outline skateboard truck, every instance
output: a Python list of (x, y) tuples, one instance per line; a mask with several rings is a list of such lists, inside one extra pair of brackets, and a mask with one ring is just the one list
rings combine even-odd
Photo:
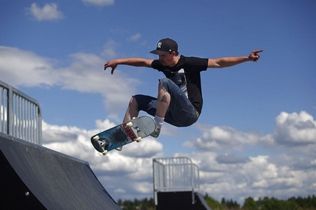
[[(138, 142), (138, 143), (140, 142), (142, 138), (139, 136), (137, 136), (133, 130), (133, 124), (130, 120), (130, 122), (126, 123), (124, 127), (124, 129), (127, 135), (134, 141)], [(137, 126), (136, 131), (138, 133), (140, 129)]]

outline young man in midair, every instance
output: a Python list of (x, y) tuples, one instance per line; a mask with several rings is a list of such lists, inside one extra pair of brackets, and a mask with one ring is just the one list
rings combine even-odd
[(257, 61), (260, 57), (261, 50), (254, 50), (249, 55), (241, 56), (214, 58), (189, 57), (179, 54), (177, 42), (169, 38), (164, 38), (158, 42), (155, 50), (151, 51), (151, 53), (158, 55), (158, 59), (134, 58), (122, 58), (110, 60), (104, 64), (104, 70), (110, 66), (112, 75), (118, 65), (125, 65), (143, 67), (148, 67), (162, 72), (166, 77), (159, 80), (158, 90), (158, 94), (157, 98), (151, 96), (141, 95), (135, 95), (131, 97), (123, 122), (127, 122), (133, 118), (138, 116), (139, 111), (144, 111), (153, 116), (156, 123), (156, 128), (151, 136), (158, 138), (162, 126), (164, 122), (180, 127), (190, 126), (198, 119), (201, 113), (203, 103), (200, 72), (212, 68), (218, 68), (227, 67), (250, 61)]

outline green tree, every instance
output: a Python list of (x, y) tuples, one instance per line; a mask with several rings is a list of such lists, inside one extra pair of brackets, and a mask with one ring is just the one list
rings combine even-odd
[(225, 207), (223, 208), (231, 210), (240, 209), (240, 205), (235, 201), (231, 200), (233, 199), (227, 200), (224, 198), (222, 198), (221, 203), (222, 207)]
[(245, 199), (242, 209), (247, 210), (256, 210), (258, 209), (256, 203), (256, 201), (251, 197), (249, 197)]
[(206, 194), (204, 197), (205, 200), (208, 206), (213, 210), (224, 210), (224, 209), (220, 203), (211, 197)]

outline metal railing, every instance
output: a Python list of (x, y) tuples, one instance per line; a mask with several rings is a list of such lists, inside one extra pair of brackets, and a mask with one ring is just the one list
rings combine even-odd
[(192, 160), (186, 157), (176, 157), (172, 158), (159, 158), (153, 159), (153, 171), (154, 187), (154, 191), (155, 201), (157, 198), (157, 192), (195, 191), (199, 188), (199, 170), (197, 165), (192, 162)]
[(1, 81), (0, 82), (0, 132), (32, 143), (41, 144), (42, 125), (41, 122), (42, 121), (40, 107), (37, 101), (18, 90), (7, 84)]

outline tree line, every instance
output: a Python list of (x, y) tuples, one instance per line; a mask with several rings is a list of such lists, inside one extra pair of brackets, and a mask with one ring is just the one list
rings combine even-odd
[[(216, 200), (207, 194), (205, 194), (204, 198), (208, 206), (213, 210), (316, 210), (316, 195), (314, 195), (303, 197), (292, 197), (285, 200), (278, 199), (273, 197), (266, 197), (260, 198), (256, 200), (251, 197), (246, 198), (243, 204), (240, 204), (232, 199), (228, 199), (222, 198), (220, 202)], [(152, 198), (143, 198), (145, 199), (123, 200), (119, 200), (118, 205), (124, 210), (155, 210), (154, 199)]]
[(246, 198), (243, 204), (241, 205), (237, 202), (231, 199), (222, 198), (221, 202), (219, 202), (214, 199), (206, 194), (204, 198), (209, 206), (214, 210), (316, 210), (316, 197), (315, 195), (304, 197), (292, 197), (285, 200), (278, 199), (273, 197), (264, 197), (257, 200), (251, 197)]

